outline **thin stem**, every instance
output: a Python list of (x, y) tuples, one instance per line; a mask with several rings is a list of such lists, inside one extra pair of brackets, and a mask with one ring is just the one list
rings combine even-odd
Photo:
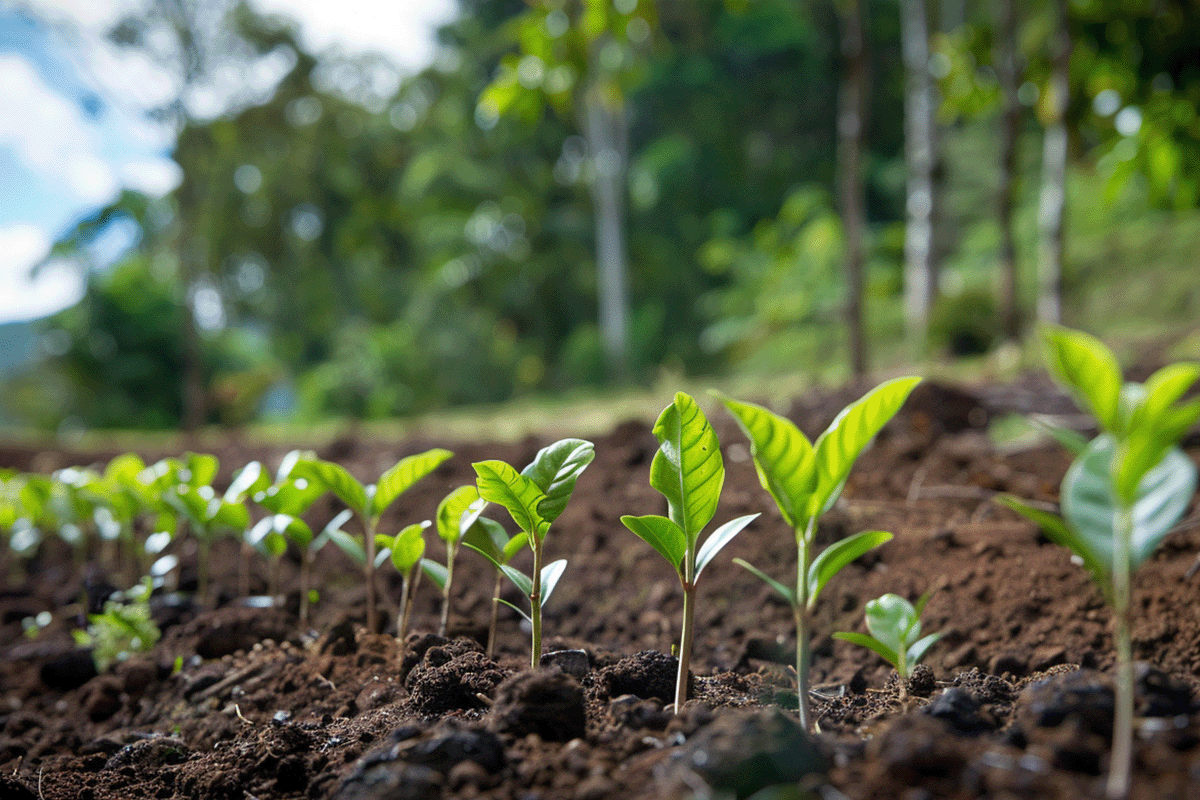
[(687, 691), (694, 626), (695, 600), (695, 585), (690, 578), (685, 578), (683, 582), (684, 597), (682, 629), (678, 657), (678, 670), (674, 706), (674, 710), (676, 714), (680, 713), (687, 698)]
[(366, 585), (366, 628), (372, 633), (376, 632), (375, 585), (374, 577), (375, 569), (375, 556), (376, 552), (375, 539), (377, 520), (369, 517), (366, 529), (366, 538), (365, 547), (366, 559), (364, 567), (364, 573)]
[[(531, 668), (535, 669), (539, 666), (541, 650), (542, 629), (541, 606), (541, 584), (542, 554), (540, 545), (534, 545), (533, 549), (534, 559), (530, 594), (531, 612), (530, 617), (532, 630), (531, 653)], [(530, 538), (531, 546), (536, 540), (536, 532)]]
[(1129, 505), (1122, 505), (1116, 512), (1116, 529), (1114, 533), (1113, 586), (1114, 637), (1117, 654), (1115, 682), (1115, 707), (1113, 740), (1106, 794), (1108, 800), (1121, 800), (1128, 796), (1131, 786), (1133, 746), (1134, 688), (1131, 639), (1131, 565), (1130, 550), (1133, 521)]
[(497, 569), (495, 577), (494, 588), (491, 609), (491, 614), (486, 654), (487, 658), (491, 659), (494, 655), (495, 642), (498, 617), (499, 598), (502, 587), (502, 573)]
[(443, 587), (443, 593), (441, 614), (438, 635), (445, 637), (448, 624), (451, 586), (453, 577), (453, 569), (456, 549), (453, 544), (447, 542), (447, 572), (445, 584)]
[(312, 555), (308, 547), (304, 547), (302, 553), (302, 558), (300, 580), (300, 623), (302, 627), (307, 626), (309, 613), (309, 589)]
[(812, 721), (809, 703), (809, 667), (811, 656), (809, 639), (808, 600), (808, 586), (807, 577), (809, 566), (810, 545), (815, 528), (816, 518), (812, 517), (808, 521), (803, 535), (797, 536), (797, 575), (795, 595), (795, 603), (793, 610), (796, 628), (796, 663), (798, 702), (800, 722), (805, 731), (812, 731)]
[(407, 630), (409, 616), (409, 612), (411, 605), (410, 588), (410, 580), (408, 574), (402, 574), (402, 584), (400, 610), (397, 622), (397, 637), (400, 641), (404, 640)]
[(282, 560), (282, 556), (273, 556), (270, 565), (268, 584), (268, 596), (274, 599), (277, 594)]

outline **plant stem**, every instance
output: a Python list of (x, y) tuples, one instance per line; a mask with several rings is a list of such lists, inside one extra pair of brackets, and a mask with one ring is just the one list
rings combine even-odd
[(408, 574), (402, 575), (402, 584), (400, 610), (397, 621), (397, 637), (402, 643), (406, 635), (409, 616), (409, 610), (411, 606), (410, 588), (410, 580)]
[[(682, 629), (678, 657), (678, 669), (674, 705), (674, 712), (678, 715), (687, 699), (688, 676), (690, 667), (690, 655), (692, 647), (695, 607), (695, 586), (692, 575), (683, 580), (684, 599)], [(694, 572), (694, 564), (689, 564), (688, 572)]]
[(453, 577), (453, 570), (455, 555), (455, 547), (451, 544), (447, 544), (447, 572), (446, 579), (443, 589), (442, 607), (438, 635), (445, 637), (448, 625), (451, 586)]
[(300, 623), (302, 627), (307, 626), (309, 613), (309, 588), (311, 565), (311, 553), (306, 546), (301, 554), (302, 560), (301, 564), (300, 585)]
[(808, 520), (804, 534), (797, 537), (797, 576), (795, 596), (795, 604), (793, 608), (796, 628), (796, 666), (799, 715), (801, 725), (806, 732), (812, 732), (812, 722), (809, 704), (809, 665), (811, 658), (809, 641), (808, 608), (808, 586), (807, 577), (809, 566), (809, 554), (811, 538), (815, 530), (815, 517)]
[(369, 632), (376, 632), (375, 588), (374, 584), (375, 560), (376, 549), (375, 539), (377, 520), (370, 517), (367, 522), (365, 547), (366, 559), (364, 567), (364, 573), (366, 585), (366, 626)]
[[(542, 629), (541, 608), (541, 584), (542, 554), (540, 544), (532, 547), (534, 556), (530, 596), (530, 618), (532, 630), (531, 653), (531, 668), (535, 670), (539, 666), (541, 650)], [(536, 540), (536, 533), (530, 539), (531, 546)]]
[(502, 573), (497, 569), (495, 577), (493, 596), (491, 607), (491, 614), (486, 654), (487, 658), (491, 659), (494, 655), (496, 632), (498, 617), (499, 597), (502, 587)]
[(268, 584), (268, 589), (267, 593), (269, 597), (275, 598), (278, 592), (280, 571), (281, 571), (282, 556), (273, 556), (270, 564)]
[(1131, 508), (1123, 503), (1116, 512), (1114, 536), (1113, 571), (1113, 595), (1114, 637), (1117, 657), (1115, 680), (1115, 705), (1113, 741), (1105, 796), (1110, 800), (1121, 800), (1128, 796), (1131, 786), (1133, 746), (1134, 687), (1131, 639), (1131, 586), (1130, 549), (1133, 522)]

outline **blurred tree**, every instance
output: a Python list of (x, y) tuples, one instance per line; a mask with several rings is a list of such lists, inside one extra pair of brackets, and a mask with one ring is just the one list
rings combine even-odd
[(851, 372), (856, 378), (865, 375), (867, 370), (867, 350), (863, 320), (865, 255), (864, 251), (865, 219), (863, 192), (862, 159), (869, 87), (868, 62), (864, 40), (864, 8), (861, 0), (840, 0), (838, 6), (841, 25), (841, 51), (842, 61), (837, 128), (838, 138), (839, 206), (846, 238), (846, 260), (845, 267), (847, 290), (845, 319), (848, 332)]

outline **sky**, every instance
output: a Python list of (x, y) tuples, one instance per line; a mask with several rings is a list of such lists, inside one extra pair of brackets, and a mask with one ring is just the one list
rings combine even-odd
[[(180, 171), (170, 158), (171, 134), (145, 117), (145, 111), (177, 95), (179, 89), (170, 76), (143, 54), (115, 49), (102, 36), (122, 16), (135, 12), (150, 0), (0, 0), (0, 186), (0, 323), (40, 318), (74, 304), (82, 296), (83, 278), (76, 265), (50, 262), (31, 274), (32, 266), (44, 260), (53, 241), (81, 218), (115, 198), (124, 187), (160, 196), (177, 186)], [(259, 12), (287, 16), (299, 24), (301, 41), (310, 52), (355, 55), (374, 51), (388, 57), (404, 72), (415, 72), (432, 62), (435, 55), (434, 30), (454, 15), (454, 0), (251, 0)], [(237, 78), (242, 103), (265, 98), (289, 65), (285, 59), (266, 56)], [(208, 86), (195, 93), (195, 108), (216, 110), (230, 102), (228, 86)]]

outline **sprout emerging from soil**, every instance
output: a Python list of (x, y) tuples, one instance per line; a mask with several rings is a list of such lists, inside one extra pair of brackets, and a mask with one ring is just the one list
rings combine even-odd
[(249, 513), (242, 500), (240, 487), (232, 485), (224, 496), (218, 496), (211, 485), (219, 469), (218, 459), (210, 454), (187, 453), (181, 463), (174, 465), (174, 483), (163, 492), (162, 499), (188, 521), (198, 544), (198, 595), (202, 598), (207, 597), (209, 582), (209, 554), (217, 536), (224, 532), (244, 532), (250, 523)]
[(438, 535), (446, 545), (446, 561), (444, 565), (429, 559), (421, 559), (422, 570), (442, 591), (442, 607), (438, 635), (445, 636), (450, 612), (450, 598), (456, 557), (459, 547), (468, 531), (476, 524), (485, 505), (474, 486), (466, 485), (454, 490), (439, 504), (436, 515), (436, 528)]
[(429, 519), (418, 523), (408, 525), (393, 537), (381, 534), (376, 535), (376, 540), (381, 549), (379, 550), (380, 561), (387, 557), (400, 574), (402, 581), (400, 608), (397, 620), (397, 637), (402, 641), (406, 635), (411, 612), (412, 598), (421, 573), (417, 571), (414, 579), (414, 571), (421, 560), (425, 550), (424, 530), (432, 525)]
[(697, 550), (701, 531), (715, 516), (725, 475), (718, 438), (694, 399), (681, 391), (659, 417), (653, 430), (661, 445), (651, 465), (650, 484), (667, 498), (669, 515), (622, 516), (621, 521), (636, 535), (649, 544), (675, 568), (684, 593), (683, 617), (678, 657), (678, 671), (674, 704), (676, 713), (680, 712), (686, 699), (694, 626), (696, 585), (701, 573), (722, 548), (760, 514), (753, 514), (734, 519), (715, 530)]
[(809, 731), (813, 726), (809, 706), (810, 618), (816, 602), (826, 583), (848, 563), (893, 537), (885, 531), (867, 531), (839, 540), (818, 554), (814, 553), (818, 518), (834, 505), (859, 454), (899, 409), (920, 379), (911, 377), (885, 382), (842, 411), (813, 444), (792, 422), (760, 406), (721, 398), (750, 441), (752, 457), (762, 486), (771, 494), (788, 526), (792, 529), (797, 547), (797, 570), (794, 588), (789, 588), (742, 559), (734, 560), (771, 586), (791, 604), (796, 627), (796, 666), (801, 724)]
[(1115, 356), (1102, 342), (1084, 333), (1055, 328), (1045, 334), (1049, 369), (1057, 381), (1098, 421), (1102, 432), (1077, 454), (1063, 480), (1060, 493), (1062, 517), (1031, 507), (1015, 497), (1005, 496), (999, 500), (1038, 524), (1051, 540), (1072, 550), (1091, 574), (1113, 612), (1116, 654), (1114, 739), (1106, 793), (1111, 800), (1129, 796), (1132, 769), (1134, 690), (1131, 636), (1131, 584), (1133, 571), (1146, 560), (1185, 512), (1197, 486), (1197, 467), (1177, 445), (1200, 416), (1200, 398), (1184, 402), (1184, 396), (1200, 377), (1200, 363), (1180, 363), (1161, 368), (1143, 384), (1124, 383)]
[(915, 605), (899, 595), (888, 593), (867, 603), (865, 613), (869, 635), (855, 632), (840, 632), (832, 634), (836, 638), (863, 646), (873, 651), (894, 667), (901, 678), (907, 680), (931, 646), (944, 635), (939, 632), (921, 636), (922, 628), (920, 616), (930, 595), (923, 595)]
[[(488, 658), (493, 658), (499, 603), (509, 604), (500, 598), (503, 578), (507, 576), (517, 585), (522, 585), (506, 574), (506, 569), (513, 557), (526, 546), (526, 536), (523, 532), (510, 538), (502, 526), (494, 520), (480, 516), (464, 535), (462, 544), (482, 554), (495, 568), (495, 574), (486, 654)], [(549, 595), (543, 586), (543, 604)], [(517, 609), (518, 613), (528, 618), (522, 610)]]
[(544, 541), (552, 523), (564, 510), (580, 474), (595, 456), (593, 443), (578, 439), (563, 439), (542, 449), (531, 463), (520, 473), (503, 461), (494, 460), (475, 463), (478, 493), (482, 499), (505, 507), (523, 532), (515, 538), (528, 544), (533, 553), (533, 570), (528, 577), (510, 567), (498, 565), (530, 599), (531, 649), (531, 666), (536, 669), (539, 663), (542, 637), (541, 608), (565, 566), (565, 561), (543, 566)]
[[(364, 531), (363, 565), (366, 584), (366, 622), (368, 630), (376, 631), (376, 605), (374, 573), (376, 568), (376, 540), (378, 524), (385, 511), (403, 493), (453, 455), (450, 451), (436, 448), (425, 452), (404, 458), (383, 474), (376, 483), (365, 486), (358, 481), (341, 465), (314, 457), (299, 459), (291, 471), (293, 476), (302, 477), (331, 491), (360, 518)], [(335, 537), (334, 541), (345, 549), (345, 539)]]

